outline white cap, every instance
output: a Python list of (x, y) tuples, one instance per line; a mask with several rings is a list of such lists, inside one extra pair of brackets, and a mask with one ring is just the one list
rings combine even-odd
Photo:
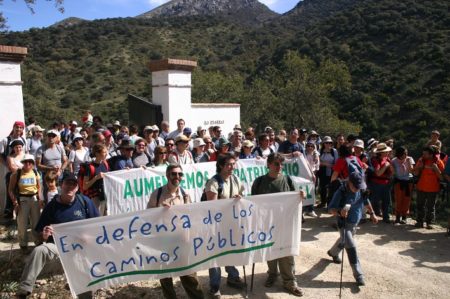
[(58, 137), (60, 136), (60, 132), (54, 129), (50, 129), (52, 130), (48, 130), (46, 133), (46, 135), (53, 134), (57, 136)]
[(35, 159), (34, 155), (29, 154), (25, 154), (22, 160), (21, 159), (21, 163), (22, 163), (26, 161), (33, 161), (33, 163), (35, 163)]
[(196, 138), (193, 143), (193, 147), (195, 148), (206, 145), (202, 138)]
[(354, 142), (353, 146), (356, 147), (358, 147), (364, 149), (364, 144), (363, 140), (359, 139), (356, 139)]

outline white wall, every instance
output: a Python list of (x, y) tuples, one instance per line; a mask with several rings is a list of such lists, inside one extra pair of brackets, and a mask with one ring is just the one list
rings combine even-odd
[[(170, 129), (172, 130), (176, 129), (176, 123), (177, 119), (181, 118), (185, 119), (187, 125), (191, 119), (189, 111), (191, 110), (191, 72), (174, 70), (165, 70), (165, 71), (152, 72), (152, 99), (153, 103), (162, 106), (163, 119), (169, 121)], [(169, 98), (170, 100), (170, 106), (169, 103)]]
[(240, 104), (192, 104), (192, 113), (191, 111), (192, 118), (191, 122), (186, 124), (190, 126), (194, 132), (199, 125), (206, 128), (217, 125), (221, 127), (223, 133), (227, 138), (228, 133), (232, 132), (235, 125), (240, 123)]
[[(18, 120), (23, 121), (24, 119), (24, 114), (23, 99), (21, 78), (20, 67), (20, 63), (0, 61), (0, 139), (2, 139), (9, 135), (11, 131), (14, 122)], [(3, 212), (5, 203), (6, 189), (4, 178), (7, 171), (6, 166), (0, 163), (0, 216)]]

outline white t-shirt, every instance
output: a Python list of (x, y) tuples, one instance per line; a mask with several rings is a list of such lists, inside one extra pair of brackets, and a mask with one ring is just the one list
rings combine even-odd
[(88, 150), (86, 147), (82, 147), (82, 149), (78, 150), (71, 150), (71, 151), (69, 155), (69, 161), (73, 163), (74, 174), (76, 174), (79, 172), (80, 166), (82, 163), (87, 162), (86, 157), (87, 157), (86, 152), (87, 154)]

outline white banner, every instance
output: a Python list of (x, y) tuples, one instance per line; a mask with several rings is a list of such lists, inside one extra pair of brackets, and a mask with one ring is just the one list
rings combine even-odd
[[(135, 211), (139, 211), (145, 209), (149, 200), (151, 193), (158, 188), (166, 184), (167, 180), (165, 172), (166, 166), (143, 169), (142, 168), (136, 169), (117, 171), (107, 173), (104, 179), (104, 185), (105, 195), (107, 199), (108, 215), (115, 215)], [(180, 186), (189, 194), (193, 202), (199, 202), (207, 180), (216, 174), (216, 162), (183, 165), (184, 178)], [(283, 169), (283, 173), (291, 176), (295, 185), (297, 190), (305, 190), (307, 197), (304, 206), (312, 205), (315, 201), (314, 183), (312, 181), (313, 175), (305, 158), (302, 156), (295, 159), (285, 161)], [(245, 186), (245, 195), (251, 195), (251, 186), (256, 178), (267, 173), (266, 163), (266, 159), (241, 159), (236, 162), (235, 174)]]
[(121, 215), (102, 217), (54, 225), (54, 239), (73, 295), (128, 282), (186, 275), (198, 271), (214, 267), (229, 265), (243, 265), (299, 254), (301, 223), (301, 205), (298, 192), (286, 192), (248, 197), (240, 200), (227, 199), (175, 206), (168, 208), (155, 208)]

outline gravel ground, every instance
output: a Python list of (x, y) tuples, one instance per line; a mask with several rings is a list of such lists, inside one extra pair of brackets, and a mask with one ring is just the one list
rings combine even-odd
[[(432, 230), (418, 229), (413, 226), (413, 220), (407, 225), (397, 226), (381, 223), (375, 225), (370, 223), (362, 224), (358, 230), (356, 238), (360, 260), (366, 277), (366, 286), (357, 287), (351, 274), (351, 270), (346, 257), (344, 263), (342, 298), (450, 298), (450, 239), (445, 236), (445, 229), (438, 227)], [(305, 292), (304, 298), (337, 298), (339, 294), (340, 265), (333, 264), (326, 253), (335, 241), (338, 235), (337, 231), (331, 227), (333, 220), (329, 214), (322, 214), (320, 218), (307, 218), (302, 230), (302, 241), (300, 255), (296, 257), (296, 271), (299, 284)], [(14, 288), (14, 282), (18, 281), (26, 255), (20, 252), (18, 244), (7, 240), (7, 228), (0, 225), (0, 283)], [(163, 298), (158, 281), (142, 281), (105, 290), (100, 290), (96, 293), (95, 298)], [(37, 282), (32, 298), (70, 298), (64, 275), (46, 275)], [(264, 288), (267, 266), (263, 264), (257, 264), (255, 268), (254, 287), (253, 292), (248, 293), (248, 298), (295, 298), (284, 292), (280, 280), (271, 288)], [(246, 293), (227, 288), (223, 279), (222, 298), (244, 298)], [(202, 271), (198, 274), (204, 290), (208, 290), (208, 271)], [(187, 298), (178, 279), (174, 279), (179, 298)], [(2, 291), (0, 298), (10, 298), (12, 293)], [(246, 266), (248, 282), (249, 284), (251, 266)], [(237, 267), (243, 275), (242, 267)]]

